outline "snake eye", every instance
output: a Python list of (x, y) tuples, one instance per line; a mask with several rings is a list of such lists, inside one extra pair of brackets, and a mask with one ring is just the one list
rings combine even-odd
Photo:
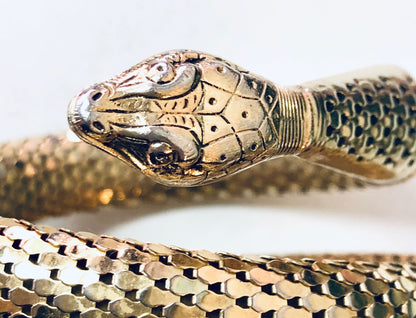
[(147, 76), (150, 80), (156, 83), (161, 84), (166, 83), (174, 79), (175, 75), (174, 67), (170, 64), (165, 62), (160, 62), (158, 63), (153, 65), (149, 70)]
[(168, 164), (174, 161), (174, 152), (171, 148), (169, 144), (162, 142), (158, 142), (151, 144), (148, 150), (147, 157), (148, 162), (152, 165), (159, 166), (163, 166)]

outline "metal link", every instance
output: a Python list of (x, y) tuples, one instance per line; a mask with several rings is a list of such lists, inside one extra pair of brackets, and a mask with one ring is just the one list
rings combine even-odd
[(371, 256), (343, 256), (341, 261), (336, 260), (338, 256), (324, 256), (315, 259), (298, 257), (292, 258), (267, 257), (252, 261), (228, 254), (212, 254), (201, 251), (179, 250), (156, 244), (144, 244), (103, 236), (99, 237), (85, 233), (76, 233), (48, 228), (47, 232), (28, 223), (1, 217), (0, 278), (0, 312), (4, 318), (20, 313), (30, 317), (189, 317), (277, 317), (354, 317), (362, 315), (366, 317), (389, 317), (394, 314), (398, 317), (413, 317), (416, 313), (416, 263), (414, 257), (377, 255)]

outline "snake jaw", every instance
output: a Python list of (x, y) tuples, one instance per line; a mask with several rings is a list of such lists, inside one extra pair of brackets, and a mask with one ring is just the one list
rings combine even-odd
[[(205, 179), (206, 174), (198, 163), (201, 157), (200, 150), (200, 146), (194, 136), (189, 132), (178, 127), (146, 126), (130, 128), (126, 128), (114, 126), (113, 131), (117, 136), (114, 141), (106, 146), (118, 154), (118, 157), (121, 158), (130, 165), (141, 170), (145, 174), (160, 183), (171, 186), (184, 186), (197, 185)], [(157, 160), (163, 160), (159, 163)]]
[(163, 142), (168, 143), (176, 155), (178, 163), (189, 166), (195, 163), (200, 157), (199, 146), (197, 142), (192, 135), (192, 134), (180, 128), (176, 127), (150, 126), (144, 126), (142, 127), (127, 128), (115, 127), (113, 128), (119, 139), (127, 141), (134, 147), (138, 144), (146, 144), (148, 145), (157, 142)]

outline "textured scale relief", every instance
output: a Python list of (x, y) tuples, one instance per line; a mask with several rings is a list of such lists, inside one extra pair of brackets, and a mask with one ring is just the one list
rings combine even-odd
[(315, 258), (295, 257), (291, 258), (267, 257), (241, 257), (226, 253), (218, 254), (205, 251), (192, 251), (150, 243), (145, 244), (134, 240), (120, 240), (106, 236), (98, 236), (87, 232), (78, 233), (46, 227), (35, 227), (29, 223), (0, 217), (0, 317), (126, 318), (131, 317), (154, 318), (158, 317), (177, 318), (348, 318), (358, 317), (379, 318), (410, 318), (415, 316), (416, 266), (414, 258), (399, 256), (362, 256), (340, 255), (343, 261), (332, 260), (323, 256)]
[[(23, 220), (0, 218), (0, 317), (130, 318), (354, 318), (410, 318), (416, 316), (416, 257), (395, 255), (325, 255), (308, 257), (238, 256), (227, 253), (209, 253), (115, 238), (33, 225)], [(267, 153), (266, 148), (279, 153), (293, 154), (309, 141), (312, 147), (322, 146), (323, 151), (334, 150), (345, 166), (344, 172), (354, 164), (350, 161), (382, 160), (381, 165), (394, 165), (396, 171), (413, 165), (415, 131), (415, 86), (412, 81), (398, 78), (375, 78), (376, 68), (367, 79), (341, 85), (328, 84), (313, 92), (320, 114), (307, 110), (316, 106), (309, 93), (281, 89), (222, 60), (188, 51), (170, 53), (171, 58), (190, 74), (196, 74), (193, 63), (206, 64), (200, 78), (195, 76), (191, 86), (188, 78), (177, 76), (180, 85), (170, 89), (168, 81), (150, 83), (144, 77), (132, 78), (130, 72), (148, 70), (147, 65), (134, 68), (117, 77), (113, 84), (128, 82), (124, 88), (140, 84), (150, 85), (144, 95), (129, 95), (120, 102), (97, 103), (98, 97), (110, 93), (101, 86), (88, 89), (78, 96), (83, 103), (71, 103), (75, 108), (81, 105), (92, 106), (91, 118), (82, 117), (89, 109), (70, 118), (80, 127), (110, 146), (124, 136), (120, 148), (124, 148), (134, 135), (148, 138), (150, 146), (139, 139), (134, 140), (137, 157), (145, 163), (145, 149), (159, 149), (164, 132), (181, 135), (171, 139), (191, 148), (194, 139), (201, 143), (204, 165), (211, 166), (213, 175), (232, 173), (238, 163), (253, 161)], [(61, 136), (36, 139), (0, 145), (0, 209), (4, 215), (35, 219), (44, 216), (43, 212), (58, 213), (110, 204), (135, 201), (138, 213), (143, 212), (139, 202), (150, 201), (166, 204), (221, 199), (315, 189), (344, 188), (365, 185), (364, 180), (309, 164), (299, 159), (286, 157), (257, 166), (215, 184), (201, 187), (177, 189), (164, 187), (153, 182), (99, 151)], [(110, 123), (124, 132), (114, 137), (103, 134)], [(322, 135), (313, 136), (312, 121), (321, 118)], [(227, 159), (227, 149), (234, 149), (236, 153), (228, 165), (221, 168), (222, 155)], [(190, 151), (183, 151), (187, 156), (180, 164), (191, 164), (199, 159)], [(226, 143), (225, 151), (219, 148), (225, 140), (237, 140)], [(205, 153), (214, 144), (209, 158)], [(162, 95), (166, 90), (177, 95)], [(405, 178), (409, 171), (398, 175)]]
[(405, 171), (414, 167), (416, 152), (416, 85), (411, 78), (382, 77), (372, 80), (355, 80), (355, 82), (347, 83), (342, 87), (334, 86), (323, 89), (318, 93), (323, 103), (325, 117), (322, 136), (326, 136), (326, 146), (333, 149), (341, 149), (344, 153), (354, 157), (357, 162), (366, 161), (372, 161), (398, 171)]
[(0, 162), (0, 210), (3, 216), (23, 218), (27, 220), (38, 219), (50, 214), (64, 214), (76, 210), (95, 209), (101, 205), (113, 204), (118, 205), (128, 204), (136, 206), (138, 214), (147, 213), (141, 209), (141, 202), (155, 202), (174, 205), (179, 203), (182, 207), (185, 202), (209, 202), (244, 196), (250, 197), (267, 193), (273, 196), (290, 191), (308, 191), (314, 189), (325, 190), (329, 188), (343, 189), (352, 187), (363, 186), (363, 182), (331, 170), (305, 163), (305, 161), (289, 157), (263, 163), (217, 183), (200, 187), (186, 188), (167, 188), (154, 182), (119, 160), (84, 143), (70, 141), (63, 135), (7, 143), (0, 146), (1, 155)]

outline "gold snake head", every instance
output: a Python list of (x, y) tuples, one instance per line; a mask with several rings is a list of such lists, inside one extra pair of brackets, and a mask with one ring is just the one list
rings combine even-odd
[(217, 101), (214, 97), (204, 96), (203, 79), (219, 86), (234, 84), (237, 72), (230, 64), (217, 58), (198, 52), (181, 50), (169, 52), (149, 58), (117, 76), (111, 79), (84, 90), (71, 101), (68, 115), (70, 126), (80, 138), (97, 147), (114, 155), (152, 177), (158, 182), (169, 185), (189, 186), (209, 182), (207, 165), (228, 165), (223, 154), (210, 153), (209, 148), (204, 150), (203, 138), (204, 130), (202, 117), (208, 112), (215, 111), (221, 101)]

